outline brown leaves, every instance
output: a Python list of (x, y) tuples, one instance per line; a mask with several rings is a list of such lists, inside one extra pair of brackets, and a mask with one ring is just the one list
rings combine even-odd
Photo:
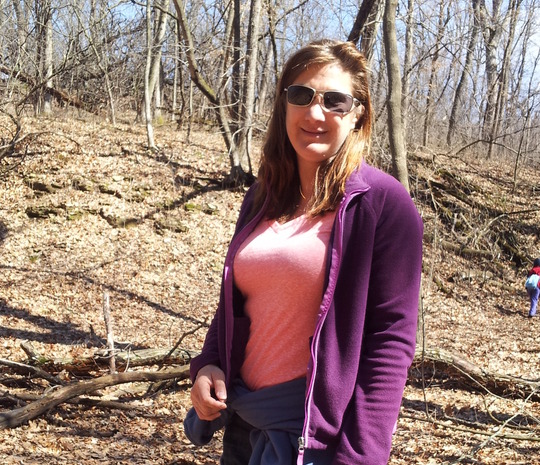
[[(0, 186), (0, 358), (27, 361), (19, 343), (31, 340), (37, 353), (60, 359), (89, 356), (106, 346), (102, 312), (102, 294), (107, 290), (114, 322), (115, 345), (127, 350), (172, 346), (182, 334), (191, 332), (182, 343), (184, 348), (199, 350), (217, 303), (222, 264), (243, 194), (218, 186), (229, 171), (227, 154), (218, 134), (192, 132), (190, 144), (175, 126), (155, 128), (160, 154), (146, 153), (144, 128), (128, 124), (112, 129), (103, 123), (66, 120), (25, 121), (28, 132), (42, 133), (29, 152), (37, 154)], [(455, 186), (454, 202), (464, 229), (454, 229), (436, 217), (429, 199), (418, 191), (415, 196), (431, 239), (425, 242), (424, 269), (424, 305), (427, 344), (460, 354), (488, 371), (540, 379), (539, 320), (526, 319), (527, 300), (521, 285), (522, 275), (507, 258), (494, 262), (482, 257), (467, 258), (441, 247), (439, 239), (462, 240), (477, 226), (476, 244), (500, 251), (499, 243), (488, 243), (500, 230), (486, 231), (487, 211), (524, 207), (538, 175), (524, 172), (517, 196), (509, 195), (510, 170), (493, 162), (478, 163), (439, 159), (448, 169), (437, 181)], [(142, 399), (144, 388), (128, 393), (103, 391), (109, 400), (119, 401), (124, 394), (137, 410), (103, 409), (95, 406), (63, 404), (25, 426), (2, 431), (0, 454), (3, 463), (67, 463), (216, 464), (219, 460), (219, 438), (205, 448), (194, 448), (183, 435), (182, 420), (190, 405), (188, 385), (180, 385)], [(491, 465), (529, 463), (539, 452), (538, 443), (504, 439), (504, 433), (481, 447), (487, 436), (470, 433), (471, 429), (492, 433), (517, 412), (520, 416), (502, 429), (523, 435), (527, 426), (537, 438), (540, 407), (536, 402), (506, 399), (462, 389), (454, 380), (433, 373), (421, 383), (407, 386), (390, 465), (429, 465), (455, 462)], [(43, 395), (49, 383), (16, 376), (1, 370), (0, 391), (18, 394), (23, 390)], [(538, 237), (522, 220), (512, 229), (512, 215), (502, 222), (529, 251), (538, 251)], [(33, 172), (35, 180), (59, 187), (36, 194), (23, 175)], [(422, 180), (431, 177), (431, 159), (411, 167)], [(41, 208), (58, 208), (60, 213), (31, 219), (26, 212)], [(131, 228), (123, 227), (121, 219), (137, 219)], [(532, 214), (526, 220), (538, 226), (540, 218)], [(74, 381), (72, 373), (63, 372), (63, 381)], [(466, 279), (450, 279), (466, 272)], [(434, 281), (444, 284), (444, 294)]]

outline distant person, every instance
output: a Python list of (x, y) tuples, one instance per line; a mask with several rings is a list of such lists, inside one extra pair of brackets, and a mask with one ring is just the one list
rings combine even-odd
[(389, 458), (393, 431), (397, 421), (408, 369), (414, 356), (422, 253), (422, 221), (409, 194), (397, 180), (362, 161), (370, 145), (372, 115), (366, 59), (352, 43), (325, 40), (309, 44), (292, 55), (285, 65), (279, 81), (256, 184), (246, 194), (224, 264), (220, 301), (200, 355), (191, 361), (193, 407), (185, 421), (185, 432), (196, 445), (209, 442), (215, 429), (225, 425), (221, 465), (363, 464), (385, 465)]
[(533, 263), (533, 267), (529, 271), (527, 275), (526, 285), (526, 289), (528, 293), (530, 300), (530, 308), (528, 316), (530, 319), (536, 315), (538, 302), (540, 294), (540, 258), (536, 258)]

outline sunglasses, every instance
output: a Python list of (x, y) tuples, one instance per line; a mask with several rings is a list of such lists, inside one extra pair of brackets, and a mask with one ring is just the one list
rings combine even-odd
[(284, 89), (287, 94), (287, 102), (292, 105), (296, 106), (305, 107), (309, 106), (313, 101), (316, 95), (318, 94), (322, 96), (322, 108), (328, 111), (343, 114), (349, 113), (354, 107), (360, 105), (360, 101), (349, 94), (337, 91), (328, 91), (320, 92), (310, 87), (302, 85), (292, 85)]

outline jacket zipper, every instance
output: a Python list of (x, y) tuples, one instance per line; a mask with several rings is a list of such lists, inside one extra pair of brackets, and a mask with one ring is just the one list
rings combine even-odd
[(329, 278), (328, 285), (323, 297), (323, 301), (328, 300), (325, 304), (321, 311), (321, 316), (318, 321), (315, 329), (312, 344), (312, 365), (311, 372), (308, 376), (309, 380), (307, 384), (306, 400), (305, 405), (305, 419), (302, 434), (298, 439), (298, 456), (297, 465), (303, 465), (303, 454), (308, 445), (309, 440), (308, 435), (309, 425), (311, 420), (310, 409), (313, 397), (313, 389), (315, 382), (317, 364), (318, 348), (320, 334), (326, 317), (331, 299), (327, 297), (329, 291), (332, 296), (335, 290), (336, 278), (338, 272), (341, 264), (343, 241), (343, 219), (347, 205), (352, 197), (361, 191), (354, 191), (344, 197), (337, 213), (336, 220), (336, 229), (333, 243), (338, 245), (333, 247), (336, 251), (336, 263), (331, 263), (329, 273)]

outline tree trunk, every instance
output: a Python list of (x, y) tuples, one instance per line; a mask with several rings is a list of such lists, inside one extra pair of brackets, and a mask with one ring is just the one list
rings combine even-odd
[(502, 395), (506, 397), (519, 398), (525, 398), (529, 396), (530, 400), (540, 401), (540, 382), (537, 380), (529, 380), (499, 373), (488, 372), (481, 367), (470, 362), (462, 357), (438, 348), (424, 348), (417, 346), (413, 364), (413, 369), (423, 363), (426, 368), (440, 371), (473, 390), (483, 392), (488, 392)]
[(500, 132), (508, 100), (508, 90), (510, 77), (513, 73), (511, 66), (511, 56), (513, 50), (520, 5), (520, 1), (516, 0), (511, 0), (508, 7), (509, 25), (509, 31), (500, 68), (499, 78), (500, 84), (498, 88), (495, 111), (495, 115), (493, 127), (493, 131), (495, 138)]
[(362, 35), (363, 30), (371, 13), (375, 8), (375, 4), (379, 2), (379, 0), (363, 0), (359, 8), (355, 21), (349, 34), (347, 40), (354, 43), (354, 44), (358, 44)]
[(490, 159), (494, 147), (496, 122), (496, 106), (500, 83), (499, 78), (498, 62), (499, 62), (497, 53), (502, 33), (505, 28), (506, 20), (501, 19), (501, 8), (502, 0), (493, 0), (492, 5), (493, 10), (490, 16), (484, 0), (480, 0), (479, 9), (479, 16), (481, 28), (484, 40), (486, 57), (485, 65), (487, 84), (483, 128), (482, 127), (483, 138), (490, 141), (488, 155)]
[(19, 1), (12, 2), (16, 19), (17, 38), (17, 42), (16, 46), (17, 54), (14, 61), (14, 70), (27, 72), (24, 67), (25, 61), (27, 57), (27, 48), (26, 33), (28, 21), (26, 11), (23, 10)]
[(518, 168), (521, 157), (523, 153), (528, 151), (528, 147), (531, 134), (530, 122), (532, 117), (533, 112), (537, 104), (537, 94), (534, 89), (535, 86), (534, 81), (535, 71), (537, 70), (540, 63), (540, 51), (538, 51), (535, 59), (534, 64), (531, 68), (531, 76), (529, 81), (528, 92), (529, 97), (524, 104), (526, 107), (524, 113), (526, 114), (522, 124), (522, 130), (520, 133), (519, 142), (514, 164), (513, 177), (513, 182), (512, 195), (517, 188), (518, 178)]
[(154, 96), (155, 106), (155, 116), (160, 114), (161, 101), (160, 88), (159, 82), (161, 69), (162, 51), (167, 24), (167, 16), (168, 0), (156, 0), (155, 7), (155, 34), (153, 34), (153, 38), (151, 43), (150, 58), (151, 61), (149, 75), (149, 91), (150, 97)]
[(387, 101), (389, 142), (392, 156), (394, 175), (405, 187), (409, 192), (409, 187), (407, 163), (407, 155), (401, 113), (401, 82), (395, 24), (395, 20), (397, 5), (397, 0), (386, 0), (383, 24), (384, 40), (387, 67), (388, 69), (388, 84), (389, 88)]
[(144, 106), (145, 120), (147, 132), (147, 137), (148, 149), (152, 150), (156, 149), (154, 137), (154, 131), (152, 119), (152, 108), (151, 104), (152, 96), (150, 85), (150, 80), (152, 61), (152, 52), (153, 44), (151, 10), (151, 0), (147, 0), (146, 5), (146, 43), (147, 47), (146, 54), (146, 63), (144, 77)]
[[(221, 99), (215, 91), (203, 77), (198, 67), (196, 58), (194, 53), (195, 49), (184, 7), (182, 0), (173, 0), (180, 27), (180, 32), (186, 48), (186, 56), (191, 78), (194, 83), (197, 87), (215, 108), (218, 121), (226, 145), (229, 152), (231, 170), (227, 182), (231, 184), (242, 184), (246, 182), (247, 176), (242, 167), (240, 161), (241, 159), (235, 139), (234, 134), (231, 130), (230, 118), (225, 105), (222, 105)], [(251, 173), (247, 174), (252, 177)]]
[(44, 54), (43, 71), (45, 87), (44, 90), (43, 113), (47, 114), (51, 114), (52, 110), (52, 102), (53, 96), (49, 90), (53, 85), (52, 81), (53, 69), (53, 32), (52, 9), (51, 0), (44, 1), (44, 22), (43, 26), (44, 30)]
[(174, 58), (173, 81), (173, 85), (172, 83), (173, 91), (170, 120), (173, 121), (176, 119), (176, 113), (178, 105), (178, 89), (180, 70), (180, 56), (179, 51), (178, 28), (178, 22), (174, 20)]
[(238, 150), (240, 157), (239, 164), (243, 172), (251, 175), (252, 169), (249, 156), (252, 131), (252, 127), (254, 120), (255, 92), (258, 60), (258, 54), (259, 32), (261, 20), (262, 4), (262, 0), (251, 0), (250, 16), (248, 26), (245, 71), (243, 82), (244, 82), (241, 117), (239, 128)]
[(410, 96), (409, 95), (410, 77), (413, 46), (414, 29), (415, 25), (414, 18), (414, 10), (415, 0), (408, 0), (408, 5), (406, 19), (405, 44), (405, 48), (403, 68), (403, 73), (401, 85), (402, 98), (401, 98), (403, 126), (405, 132), (408, 124), (408, 116), (407, 111), (409, 107)]
[(438, 26), (436, 40), (434, 46), (434, 51), (432, 55), (430, 74), (428, 85), (426, 91), (426, 103), (424, 119), (423, 136), (423, 146), (428, 147), (429, 130), (431, 125), (431, 118), (433, 102), (433, 96), (435, 89), (435, 80), (437, 73), (436, 65), (439, 57), (439, 51), (441, 46), (441, 42), (444, 30), (444, 11), (445, 1), (440, 0), (439, 5)]
[(468, 78), (471, 74), (471, 67), (474, 50), (478, 36), (479, 29), (478, 20), (478, 12), (479, 0), (472, 0), (472, 19), (470, 36), (466, 52), (464, 65), (458, 82), (452, 104), (446, 141), (447, 145), (451, 146), (454, 133), (456, 132), (457, 117), (458, 112), (461, 106), (466, 83)]

